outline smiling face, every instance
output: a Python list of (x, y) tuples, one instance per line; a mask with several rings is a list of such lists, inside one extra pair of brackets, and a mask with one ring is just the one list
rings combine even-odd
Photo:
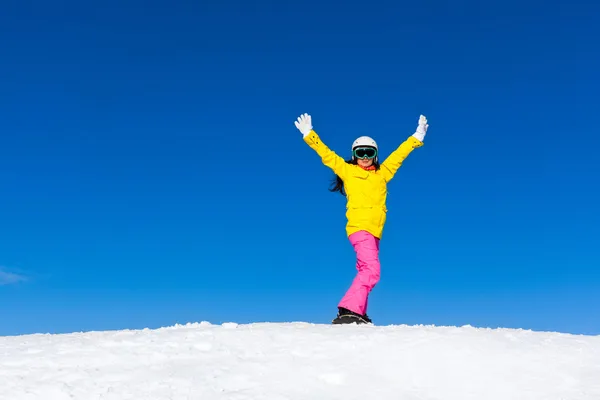
[(364, 167), (368, 167), (372, 165), (373, 163), (373, 159), (358, 159), (357, 161), (359, 166)]

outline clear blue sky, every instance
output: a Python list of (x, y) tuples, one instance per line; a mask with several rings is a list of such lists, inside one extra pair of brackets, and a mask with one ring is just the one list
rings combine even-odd
[(312, 113), (314, 125), (326, 144), (346, 158), (355, 137), (365, 134), (375, 137), (385, 157), (414, 131), (420, 113), (426, 114), (431, 125), (424, 146), (414, 151), (389, 186), (388, 219), (381, 245), (382, 279), (371, 296), (369, 314), (377, 324), (444, 324), (523, 328), (600, 335), (600, 164), (598, 23), (600, 5), (579, 0), (561, 5), (542, 1), (462, 2), (422, 1), (401, 2), (267, 1), (257, 3), (222, 1), (107, 1), (92, 5), (88, 2), (3, 2), (0, 19), (0, 335), (151, 327), (206, 320), (213, 322), (302, 321), (330, 323), (339, 300), (355, 275), (355, 255), (345, 235), (345, 198), (327, 191), (332, 174), (302, 140), (293, 123), (300, 113)]

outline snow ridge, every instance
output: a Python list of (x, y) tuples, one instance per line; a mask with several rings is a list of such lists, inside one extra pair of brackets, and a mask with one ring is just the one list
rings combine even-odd
[(230, 400), (355, 399), (452, 400), (457, 399), (600, 400), (600, 337), (514, 329), (420, 326), (342, 326), (301, 323), (212, 324), (204, 322), (153, 329), (74, 333), (58, 335), (40, 334), (0, 338), (0, 400), (135, 399), (161, 400), (174, 399)]

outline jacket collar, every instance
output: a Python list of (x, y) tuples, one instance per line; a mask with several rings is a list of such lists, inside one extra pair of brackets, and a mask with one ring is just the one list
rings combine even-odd
[(375, 165), (367, 166), (369, 167), (363, 167), (359, 165), (359, 167), (360, 167), (365, 170), (369, 171), (373, 171), (377, 169), (376, 168)]

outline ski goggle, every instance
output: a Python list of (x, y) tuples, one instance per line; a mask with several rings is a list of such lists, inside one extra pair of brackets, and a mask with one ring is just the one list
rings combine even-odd
[(353, 150), (353, 154), (356, 158), (363, 159), (373, 159), (377, 154), (377, 150), (371, 147), (358, 147)]

